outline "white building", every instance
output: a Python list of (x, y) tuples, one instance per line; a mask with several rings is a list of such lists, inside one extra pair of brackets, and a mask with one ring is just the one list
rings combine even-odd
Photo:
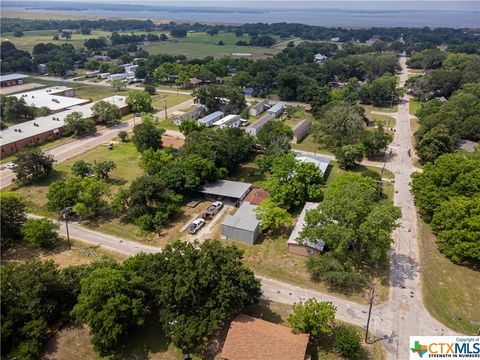
[(274, 114), (275, 118), (282, 114), (284, 110), (285, 104), (284, 102), (278, 102), (266, 111), (269, 112), (267, 113)]
[(327, 56), (324, 55), (320, 53), (316, 54), (315, 53), (314, 60), (317, 63), (321, 63), (325, 61), (326, 59), (327, 61)]
[(221, 119), (224, 115), (224, 113), (220, 111), (216, 111), (216, 112), (210, 114), (198, 120), (198, 123), (207, 126), (205, 127), (210, 127), (217, 121)]
[(295, 155), (296, 159), (302, 162), (307, 163), (312, 163), (319, 168), (319, 169), (322, 173), (323, 176), (325, 176), (327, 170), (330, 162), (330, 158), (314, 155), (306, 155), (296, 151)]
[(248, 109), (248, 114), (251, 116), (257, 116), (261, 114), (261, 113), (265, 111), (265, 106), (268, 105), (268, 101), (267, 100), (263, 100), (253, 105)]
[(229, 115), (220, 119), (213, 123), (213, 126), (218, 126), (221, 128), (229, 127), (230, 128), (236, 128), (240, 127), (241, 122), (241, 118), (240, 115)]
[(84, 104), (91, 101), (87, 99), (76, 98), (74, 89), (64, 86), (53, 86), (55, 87), (50, 87), (21, 93), (12, 95), (19, 99), (24, 99), (27, 105), (37, 108), (46, 107), (50, 109), (51, 111), (56, 112), (78, 105)]
[(268, 113), (268, 114), (264, 116), (257, 121), (251, 125), (250, 125), (245, 129), (246, 133), (247, 133), (252, 136), (257, 136), (260, 131), (263, 127), (267, 123), (270, 121), (275, 119), (275, 114), (273, 113)]

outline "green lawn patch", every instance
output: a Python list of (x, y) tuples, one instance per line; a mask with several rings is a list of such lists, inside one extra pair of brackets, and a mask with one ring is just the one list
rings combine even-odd
[(415, 100), (411, 99), (410, 101), (409, 99), (409, 111), (410, 115), (416, 115), (416, 112), (421, 108), (422, 102)]
[(398, 111), (398, 105), (395, 105), (391, 107), (387, 106), (388, 107), (376, 107), (372, 105), (367, 105), (361, 104), (364, 108), (370, 111), (383, 112), (391, 112), (393, 113)]
[(376, 124), (381, 124), (386, 128), (394, 128), (396, 125), (396, 120), (395, 118), (390, 116), (377, 114), (373, 114), (372, 117), (374, 122), (378, 123)]
[(478, 305), (480, 297), (480, 273), (475, 269), (454, 264), (438, 250), (435, 237), (429, 226), (419, 219), (418, 232), (420, 251), (420, 261), (422, 280), (422, 293), (425, 305), (428, 311), (438, 320), (452, 329), (461, 333), (473, 335), (478, 333), (478, 326), (471, 323), (480, 321), (480, 309)]
[(322, 154), (320, 153), (333, 155), (333, 152), (319, 144), (316, 145), (312, 134), (309, 134), (308, 136), (303, 139), (300, 143), (296, 144), (291, 144), (292, 149), (297, 150), (305, 151), (314, 153), (318, 152), (320, 156)]

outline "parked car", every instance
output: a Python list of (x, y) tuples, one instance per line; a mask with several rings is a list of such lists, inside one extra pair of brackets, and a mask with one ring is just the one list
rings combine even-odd
[(193, 235), (194, 234), (198, 232), (201, 227), (205, 224), (205, 220), (200, 218), (193, 221), (192, 223), (188, 228), (188, 233)]
[(223, 207), (223, 203), (220, 201), (215, 201), (207, 208), (202, 217), (205, 219), (209, 219), (216, 215), (221, 209)]
[(12, 162), (8, 162), (10, 163), (5, 164), (5, 168), (10, 169), (14, 169), (16, 166), (17, 165)]

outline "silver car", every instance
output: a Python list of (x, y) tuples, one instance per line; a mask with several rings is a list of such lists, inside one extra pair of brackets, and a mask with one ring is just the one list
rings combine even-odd
[(193, 221), (192, 223), (188, 228), (188, 233), (193, 235), (193, 234), (197, 233), (200, 229), (205, 223), (205, 221), (204, 220), (200, 218)]

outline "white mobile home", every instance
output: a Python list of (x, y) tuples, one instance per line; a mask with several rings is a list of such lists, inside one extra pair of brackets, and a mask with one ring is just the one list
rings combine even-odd
[(275, 118), (279, 116), (283, 113), (285, 105), (286, 104), (282, 102), (278, 102), (266, 111), (269, 113), (275, 115)]
[(213, 123), (219, 120), (223, 117), (224, 113), (220, 111), (216, 111), (216, 112), (210, 114), (198, 120), (198, 123), (201, 124), (205, 125), (206, 127), (210, 127), (214, 124)]
[(232, 128), (236, 128), (240, 127), (241, 122), (241, 118), (240, 115), (229, 115), (224, 117), (213, 123), (213, 126), (218, 126), (221, 128), (229, 127)]

